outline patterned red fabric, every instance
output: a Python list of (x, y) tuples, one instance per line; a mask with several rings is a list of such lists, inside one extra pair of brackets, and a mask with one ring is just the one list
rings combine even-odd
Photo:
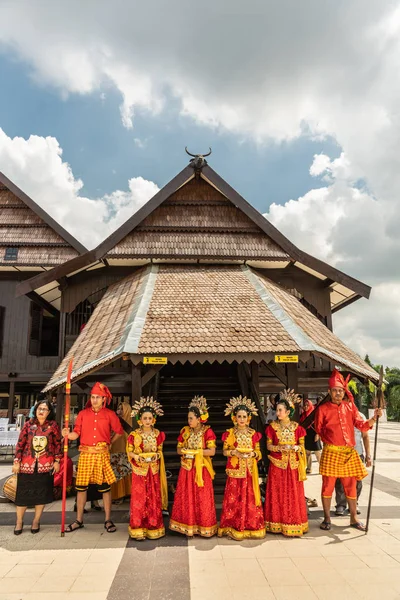
[(118, 417), (114, 411), (104, 407), (97, 413), (90, 407), (80, 411), (77, 417), (73, 431), (79, 434), (81, 446), (94, 446), (100, 442), (111, 443), (111, 432), (122, 435), (124, 432)]
[(354, 427), (362, 431), (369, 431), (371, 428), (368, 421), (361, 420), (358, 410), (353, 402), (344, 400), (338, 405), (328, 401), (317, 408), (316, 413), (314, 426), (315, 430), (320, 436), (322, 441), (326, 444), (337, 446), (344, 446), (355, 447), (355, 440)]
[(181, 468), (179, 474), (171, 517), (170, 528), (177, 531), (191, 535), (198, 534), (208, 537), (217, 533), (217, 522), (214, 498), (214, 493), (212, 480), (210, 475), (205, 467), (203, 467), (203, 475), (204, 487), (199, 487), (195, 482), (195, 469), (188, 470)]
[[(56, 421), (45, 421), (42, 426), (37, 419), (31, 419), (25, 423), (20, 433), (15, 452), (15, 459), (21, 462), (20, 472), (32, 474), (35, 470), (36, 462), (38, 473), (43, 473), (52, 471), (55, 458), (61, 459), (62, 455), (61, 450), (61, 433)], [(46, 445), (43, 451), (37, 457), (33, 445), (34, 437), (41, 438), (46, 437)]]
[(227, 477), (227, 480), (224, 494), (222, 510), (220, 521), (220, 529), (231, 528), (239, 532), (264, 530), (265, 526), (262, 506), (256, 506), (251, 475), (249, 473), (246, 478), (239, 478)]
[[(290, 469), (290, 464), (286, 469), (282, 469), (271, 463), (269, 467), (264, 512), (267, 532), (269, 531), (283, 534), (289, 536), (300, 536), (308, 530), (308, 520), (303, 481), (298, 480), (298, 469)], [(278, 445), (279, 441), (275, 431), (271, 426), (267, 426), (267, 437), (272, 440), (272, 445)], [(305, 430), (299, 426), (295, 432), (296, 442), (305, 435)], [(281, 457), (281, 453), (272, 453), (277, 457)]]
[(149, 469), (147, 475), (143, 476), (132, 473), (132, 482), (130, 508), (130, 529), (159, 530), (164, 528), (161, 503), (161, 494), (159, 474), (155, 474)]

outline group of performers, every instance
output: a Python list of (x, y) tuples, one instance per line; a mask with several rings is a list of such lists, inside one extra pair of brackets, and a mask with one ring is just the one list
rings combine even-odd
[[(207, 423), (209, 417), (206, 399), (202, 396), (195, 396), (188, 406), (188, 425), (183, 427), (178, 438), (177, 450), (181, 463), (169, 525), (170, 529), (188, 536), (227, 536), (235, 540), (264, 538), (267, 532), (298, 538), (308, 531), (307, 510), (303, 483), (306, 478), (307, 460), (305, 446), (306, 430), (293, 417), (297, 396), (293, 390), (285, 390), (276, 402), (276, 419), (266, 427), (266, 442), (270, 462), (263, 508), (257, 462), (261, 459), (261, 434), (250, 427), (251, 417), (257, 415), (256, 405), (246, 397), (231, 398), (224, 413), (231, 418), (233, 426), (222, 435), (223, 453), (227, 460), (226, 471), (227, 477), (220, 521), (218, 526), (214, 499), (212, 458), (216, 451), (216, 435)], [(323, 443), (320, 471), (323, 478), (322, 497), (324, 516), (321, 528), (330, 530), (330, 503), (336, 479), (340, 478), (348, 501), (351, 526), (364, 531), (364, 526), (357, 519), (357, 483), (368, 474), (355, 448), (354, 428), (367, 432), (382, 413), (380, 408), (369, 421), (362, 421), (343, 376), (335, 370), (330, 379), (330, 400), (317, 408), (314, 425), (315, 431)], [(157, 539), (165, 535), (163, 513), (168, 507), (167, 481), (163, 453), (165, 434), (156, 428), (156, 419), (163, 414), (162, 406), (154, 399), (141, 397), (133, 406), (131, 416), (137, 419), (137, 427), (127, 436), (126, 455), (131, 467), (130, 496), (130, 512), (129, 535), (135, 539)], [(94, 485), (103, 496), (105, 515), (104, 527), (109, 534), (117, 530), (111, 518), (111, 486), (117, 482), (110, 460), (110, 446), (125, 434), (117, 414), (107, 407), (112, 395), (105, 385), (96, 383), (86, 406), (78, 415), (73, 431), (63, 428), (62, 435), (70, 440), (80, 439), (77, 483), (77, 519), (65, 529), (70, 532), (83, 527), (83, 517), (88, 487)], [(25, 472), (24, 452), (19, 447), (15, 459), (15, 472)], [(53, 450), (53, 462), (59, 460), (60, 450), (59, 446)], [(23, 513), (19, 510), (17, 528), (21, 531)]]

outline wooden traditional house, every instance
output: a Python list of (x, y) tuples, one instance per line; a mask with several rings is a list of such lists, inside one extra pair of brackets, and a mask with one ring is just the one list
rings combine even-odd
[(33, 291), (26, 296), (16, 298), (16, 288), (17, 284), (39, 272), (45, 272), (83, 253), (87, 250), (30, 198), (4, 175), (0, 172), (0, 416), (12, 418), (12, 409), (16, 400), (21, 411), (32, 403), (32, 397), (41, 390), (57, 366), (60, 358), (59, 339), (61, 296), (58, 284), (49, 288), (48, 292), (39, 296)]
[[(73, 357), (73, 392), (84, 394), (95, 380), (100, 379), (109, 386), (115, 395), (137, 398), (142, 394), (156, 395), (165, 405), (166, 418), (163, 425), (173, 444), (180, 427), (184, 424), (187, 403), (194, 394), (204, 394), (209, 400), (212, 423), (224, 428), (223, 406), (231, 395), (244, 394), (252, 396), (261, 409), (262, 396), (289, 386), (304, 394), (325, 391), (329, 374), (334, 364), (360, 378), (376, 380), (377, 373), (332, 333), (332, 314), (361, 297), (368, 298), (371, 288), (298, 249), (213, 170), (202, 157), (197, 157), (125, 223), (96, 248), (21, 282), (17, 289), (18, 297), (34, 294), (49, 301), (60, 313), (60, 364), (46, 385), (46, 391), (62, 393), (69, 360)], [(49, 290), (60, 289), (61, 305), (47, 299)]]

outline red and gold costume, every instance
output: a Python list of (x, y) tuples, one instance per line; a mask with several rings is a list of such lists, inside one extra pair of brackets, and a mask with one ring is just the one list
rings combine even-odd
[(262, 435), (249, 427), (244, 428), (234, 427), (225, 432), (222, 437), (224, 451), (230, 452), (237, 449), (241, 449), (256, 453), (256, 457), (242, 458), (228, 455), (228, 459), (226, 471), (227, 479), (224, 496), (218, 536), (226, 535), (236, 540), (251, 539), (261, 539), (265, 537), (265, 526), (259, 486), (257, 462), (261, 459), (260, 442)]
[(175, 495), (170, 524), (170, 529), (191, 536), (197, 534), (207, 538), (216, 534), (218, 529), (215, 508), (213, 484), (214, 472), (210, 456), (204, 456), (202, 450), (216, 447), (216, 436), (210, 427), (202, 424), (200, 430), (196, 431), (187, 426), (182, 429), (178, 438), (178, 447), (188, 451), (193, 450), (193, 455), (181, 454), (181, 465)]
[[(281, 533), (286, 536), (295, 537), (301, 536), (308, 531), (308, 521), (303, 482), (305, 478), (306, 464), (306, 458), (304, 446), (304, 438), (307, 432), (298, 423), (291, 421), (285, 424), (275, 421), (266, 428), (267, 444), (270, 450), (269, 458), (271, 462), (269, 467), (265, 503), (265, 526), (267, 532), (276, 533)], [(282, 450), (283, 445), (293, 445), (298, 446), (300, 450)]]
[(163, 454), (163, 444), (166, 434), (154, 428), (149, 432), (145, 432), (139, 427), (128, 436), (127, 445), (127, 453), (132, 453), (140, 455), (149, 462), (137, 462), (131, 458), (132, 474), (129, 535), (136, 539), (156, 539), (165, 535), (165, 531), (162, 513), (162, 509), (167, 509), (168, 504), (166, 475)]
[[(73, 431), (80, 436), (79, 456), (76, 486), (76, 491), (86, 491), (89, 484), (95, 484), (101, 487), (100, 492), (104, 493), (110, 490), (110, 485), (116, 481), (114, 473), (110, 463), (110, 447), (112, 432), (122, 435), (123, 429), (115, 412), (107, 408), (104, 403), (102, 408), (97, 413), (93, 409), (90, 404), (78, 414)], [(111, 400), (111, 394), (106, 386), (97, 382), (91, 391), (91, 395), (99, 395)]]
[(314, 427), (324, 444), (320, 464), (320, 473), (323, 479), (322, 486), (322, 497), (331, 499), (337, 478), (341, 479), (346, 496), (350, 499), (357, 499), (357, 493), (356, 488), (357, 482), (367, 476), (367, 471), (355, 448), (355, 441), (354, 428), (367, 432), (371, 427), (368, 421), (363, 421), (360, 417), (352, 396), (347, 386), (348, 380), (344, 380), (342, 374), (335, 370), (329, 381), (329, 388), (339, 387), (344, 388), (348, 398), (343, 400), (338, 404), (328, 401), (317, 408)]

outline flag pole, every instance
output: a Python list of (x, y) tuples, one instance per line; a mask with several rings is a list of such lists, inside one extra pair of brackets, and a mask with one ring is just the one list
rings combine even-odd
[[(61, 537), (65, 537), (65, 525), (66, 503), (67, 481), (67, 470), (68, 448), (68, 435), (64, 439), (64, 459), (63, 468), (64, 466), (63, 474), (62, 497), (61, 526)], [(70, 403), (71, 379), (73, 361), (72, 357), (68, 365), (67, 378), (65, 389), (66, 392), (65, 399), (64, 428), (69, 429)]]
[[(372, 467), (369, 496), (365, 531), (366, 535), (368, 532), (372, 502), (373, 486), (374, 484), (375, 468), (377, 452), (378, 435), (379, 415), (376, 420), (375, 430), (374, 447)], [(379, 383), (377, 388), (376, 397), (375, 408), (384, 408), (384, 400), (382, 388), (383, 380), (383, 366), (382, 364), (380, 371)]]

